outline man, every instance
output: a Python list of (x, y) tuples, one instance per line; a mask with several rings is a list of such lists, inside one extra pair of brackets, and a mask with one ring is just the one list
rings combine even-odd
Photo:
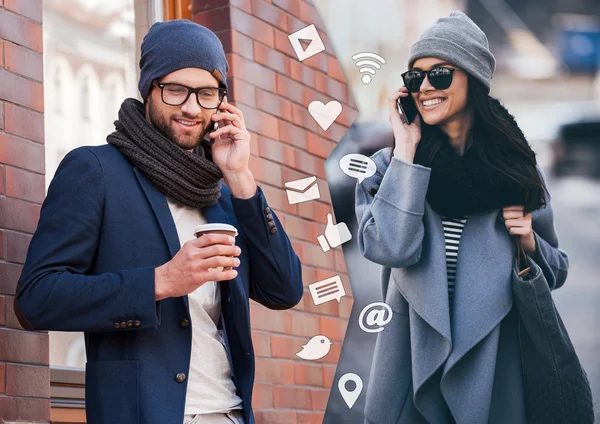
[[(248, 168), (250, 138), (242, 112), (227, 102), (225, 92), (228, 66), (221, 43), (212, 31), (189, 21), (173, 21), (154, 24), (142, 43), (139, 89), (145, 104), (131, 98), (124, 101), (106, 146), (76, 148), (63, 159), (48, 190), (37, 229), (32, 239), (17, 292), (15, 309), (23, 325), (38, 330), (85, 331), (86, 353), (86, 419), (89, 424), (253, 423), (251, 398), (254, 376), (254, 358), (249, 319), (249, 297), (271, 309), (288, 309), (300, 302), (303, 292), (300, 263), (287, 237)], [(238, 231), (237, 239), (225, 234), (207, 234), (195, 239), (195, 225), (207, 223), (232, 224)]]

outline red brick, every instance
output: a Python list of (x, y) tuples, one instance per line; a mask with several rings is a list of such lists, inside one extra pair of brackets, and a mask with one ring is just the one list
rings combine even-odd
[(336, 100), (342, 103), (347, 103), (347, 93), (346, 89), (347, 85), (332, 78), (328, 78), (327, 81), (326, 92), (331, 98)]
[[(4, 326), (6, 325), (5, 314), (5, 309), (6, 299), (4, 296), (0, 296), (0, 326)], [(2, 393), (3, 383), (4, 381), (2, 372), (4, 371), (1, 367), (0, 369), (0, 393)]]
[(250, 154), (255, 156), (259, 156), (258, 136), (259, 137), (256, 133), (249, 131), (251, 136), (250, 145)]
[(318, 29), (322, 32), (323, 25), (320, 16), (317, 11), (314, 5), (308, 3), (303, 1), (299, 2), (300, 16), (299, 16), (302, 21), (311, 23), (315, 24)]
[(275, 187), (271, 187), (266, 185), (261, 187), (268, 201), (270, 207), (278, 212), (282, 211), (293, 214), (297, 214), (297, 205), (290, 205), (287, 199), (287, 195), (285, 194), (285, 190)]
[(318, 386), (323, 387), (323, 369), (324, 365), (316, 364), (296, 363), (294, 367), (294, 376), (296, 385), (307, 386)]
[(22, 421), (24, 420), (28, 422), (48, 422), (50, 419), (50, 399), (32, 399), (26, 398), (0, 397), (0, 409), (4, 422)]
[(42, 54), (21, 46), (8, 42), (4, 42), (5, 67), (6, 69), (22, 75), (40, 82), (43, 82), (43, 67)]
[(336, 146), (336, 144), (312, 132), (307, 132), (307, 151), (312, 154), (316, 155), (325, 159), (327, 159)]
[(21, 330), (23, 329), (15, 314), (13, 305), (14, 303), (14, 296), (5, 295), (5, 306), (6, 304), (5, 313), (5, 324), (7, 328), (11, 328)]
[(279, 74), (278, 73), (276, 77), (277, 85), (277, 94), (278, 94), (285, 98), (293, 101), (301, 105), (303, 104), (304, 100), (304, 95), (303, 86), (299, 83), (289, 78)]
[[(302, 273), (302, 277), (304, 286), (306, 287), (310, 284), (319, 280), (317, 276), (317, 269), (313, 267), (308, 266), (303, 263), (301, 267)], [(304, 300), (310, 300), (310, 294), (306, 291), (304, 293)], [(307, 309), (305, 305), (305, 310)]]
[(251, 1), (249, 0), (230, 0), (230, 4), (246, 12), (247, 13), (252, 13), (251, 5)]
[(294, 149), (292, 147), (278, 141), (273, 140), (259, 135), (257, 136), (258, 146), (258, 151), (260, 156), (266, 159), (292, 167), (296, 166)]
[[(0, 352), (0, 361), (32, 364), (41, 365), (49, 365), (49, 338), (47, 333), (37, 332), (28, 332), (0, 329), (0, 345), (4, 347)], [(4, 411), (1, 407), (0, 411)]]
[(288, 33), (275, 29), (274, 30), (274, 45), (275, 49), (294, 59), (294, 60), (298, 60), (293, 48), (290, 42), (288, 37)]
[(326, 74), (328, 73), (328, 66), (327, 55), (322, 52), (312, 56), (302, 61), (302, 64), (309, 67)]
[(322, 424), (324, 420), (324, 413), (312, 412), (298, 411), (297, 416), (297, 424)]
[(292, 109), (293, 115), (293, 123), (310, 131), (316, 132), (318, 127), (317, 123), (312, 116), (308, 111), (307, 107), (294, 104)]
[(272, 385), (258, 383), (254, 385), (253, 392), (253, 397), (252, 406), (257, 409), (264, 408), (273, 408), (273, 396)]
[(281, 167), (276, 163), (254, 156), (250, 156), (249, 167), (257, 181), (261, 183), (264, 183), (279, 187), (283, 187), (283, 184), (281, 172)]
[(310, 395), (311, 409), (316, 410), (324, 411), (326, 408), (330, 392), (329, 390), (323, 389), (310, 389)]
[[(0, 99), (15, 103), (38, 111), (42, 113), (44, 109), (43, 84), (29, 80), (16, 74), (14, 74), (4, 69), (0, 69)], [(1, 8), (0, 13), (2, 13)], [(1, 30), (1, 22), (0, 27)]]
[[(304, 151), (297, 150), (295, 151), (296, 157), (296, 162), (301, 168), (305, 172), (312, 175), (316, 175), (318, 178), (325, 179), (326, 177), (324, 165), (324, 159), (315, 156), (311, 154)], [(322, 193), (327, 187), (325, 185), (319, 184)]]
[(313, 337), (319, 334), (319, 320), (317, 316), (303, 312), (291, 310), (292, 324), (292, 329), (291, 334), (295, 336), (304, 337), (307, 339), (303, 344), (307, 342)]
[(309, 87), (313, 87), (316, 82), (316, 71), (307, 66), (305, 66), (295, 58), (288, 58), (289, 74), (291, 78)]
[(0, 363), (0, 393), (5, 393), (5, 378), (6, 364), (2, 363)]
[(296, 415), (297, 415), (296, 411), (261, 410), (255, 410), (254, 413), (256, 422), (263, 424), (297, 424)]
[(198, 13), (209, 10), (229, 5), (230, 0), (192, 0), (192, 13)]
[(44, 146), (21, 138), (4, 133), (0, 133), (0, 163), (11, 165), (29, 170), (41, 174), (45, 174), (44, 150)]
[[(292, 145), (301, 149), (306, 149), (307, 143), (307, 132), (303, 129), (290, 123), (283, 121), (279, 121), (279, 140), (285, 143)], [(296, 163), (301, 164), (298, 160), (300, 151), (296, 150)], [(304, 165), (302, 164), (302, 169), (304, 169)]]
[(256, 88), (256, 106), (260, 109), (270, 114), (291, 122), (293, 118), (292, 113), (292, 103), (285, 99), (269, 92)]
[[(309, 313), (317, 314), (321, 315), (338, 316), (339, 314), (339, 305), (336, 301), (332, 301), (324, 303), (319, 305), (315, 305), (313, 301), (309, 291), (306, 291), (303, 300), (304, 310)], [(310, 284), (317, 281), (322, 280), (316, 277), (306, 281), (306, 285)], [(341, 301), (343, 301), (346, 297), (342, 297)]]
[(262, 20), (267, 22), (286, 32), (289, 30), (288, 17), (286, 12), (275, 6), (263, 0), (251, 0), (251, 14)]
[(321, 220), (330, 212), (330, 206), (320, 202), (306, 202), (298, 204), (298, 208), (299, 216), (309, 219), (314, 221)]
[(42, 23), (42, 15), (43, 9), (42, 2), (36, 1), (10, 0), (4, 0), (4, 7), (37, 22)]
[(331, 269), (333, 272), (334, 265), (328, 255), (324, 254), (320, 246), (316, 244), (318, 240), (314, 240), (314, 242), (302, 242), (303, 263), (307, 265), (325, 269)]
[(333, 387), (334, 378), (335, 380), (335, 375), (336, 367), (327, 364), (323, 364), (323, 371), (324, 387), (329, 388)]
[(283, 335), (271, 335), (271, 356), (277, 358), (298, 359), (296, 353), (300, 351), (302, 347), (306, 342), (306, 340), (291, 337)]
[(273, 399), (275, 408), (290, 409), (311, 409), (311, 402), (310, 391), (304, 388), (287, 387), (279, 386), (273, 386)]
[(274, 40), (273, 27), (269, 24), (259, 19), (236, 8), (231, 8), (231, 28), (240, 32), (259, 42), (271, 47), (274, 47)]
[(6, 132), (12, 133), (39, 143), (44, 143), (44, 114), (27, 109), (9, 103), (5, 103), (5, 122)]
[(284, 74), (288, 74), (289, 72), (288, 58), (286, 56), (270, 47), (255, 41), (253, 46), (254, 56), (255, 61), (276, 71)]
[(230, 55), (227, 55), (231, 68), (231, 75), (241, 79), (255, 86), (272, 92), (276, 92), (276, 72), (255, 62), (247, 60), (241, 56), (234, 54)]
[(348, 271), (346, 266), (346, 262), (344, 257), (343, 252), (341, 247), (338, 247), (335, 251), (334, 253), (335, 257), (335, 267), (336, 271), (347, 273)]
[[(320, 93), (325, 94), (327, 93), (327, 87), (328, 77), (326, 73), (320, 72), (315, 72), (315, 84), (314, 88)], [(337, 99), (335, 100), (341, 101), (341, 99)]]
[[(33, 22), (26, 18), (5, 9), (0, 9), (0, 38), (11, 41), (17, 44), (25, 46), (39, 52), (43, 52), (42, 26)], [(19, 3), (25, 3), (21, 0), (18, 0)]]
[(6, 257), (6, 261), (23, 264), (25, 261), (27, 252), (32, 236), (18, 233), (10, 231), (6, 231), (5, 235), (7, 246)]
[(334, 78), (342, 83), (346, 84), (346, 80), (345, 75), (339, 61), (338, 61), (337, 57), (333, 56), (327, 55), (327, 59), (328, 63), (327, 67), (328, 69), (328, 77)]
[[(323, 316), (319, 317), (320, 321), (320, 333), (328, 335), (333, 341), (342, 342), (346, 332), (347, 324), (348, 324), (346, 320), (339, 318)], [(345, 287), (348, 282), (344, 282)]]
[[(289, 237), (311, 242), (317, 239), (316, 238), (313, 227), (312, 222), (308, 220), (293, 216), (287, 216), (285, 230)], [(289, 181), (292, 179), (284, 177), (284, 181)]]
[[(0, 130), (4, 130), (5, 128), (5, 117), (4, 106), (4, 102), (0, 101)], [(1, 45), (2, 41), (0, 39), (0, 54), (2, 54), (1, 51)], [(0, 66), (1, 68), (1, 63)]]
[(252, 340), (254, 351), (256, 357), (270, 357), (271, 353), (270, 336), (269, 334), (264, 332), (258, 331), (252, 331)]
[(45, 179), (43, 174), (36, 174), (31, 172), (8, 166), (6, 168), (6, 196), (18, 198), (41, 204), (43, 202), (45, 195)]
[(344, 104), (342, 109), (342, 113), (338, 117), (335, 122), (343, 126), (348, 128), (352, 125), (358, 114), (357, 110), (353, 109), (348, 105)]
[(4, 53), (3, 49), (4, 41), (0, 39), (0, 68), (3, 67), (4, 67)]
[(18, 199), (4, 197), (0, 197), (0, 228), (4, 228), (33, 234), (37, 226), (41, 206), (34, 204)]
[[(291, 331), (291, 311), (276, 311), (270, 310), (261, 305), (257, 306), (251, 305), (250, 311), (252, 326), (254, 329), (267, 331), (277, 333), (289, 334)], [(273, 339), (271, 341), (273, 344)]]
[(0, 230), (0, 260), (5, 259), (4, 243), (5, 237), (5, 231), (1, 229)]
[(243, 104), (241, 104), (236, 106), (242, 111), (247, 129), (263, 136), (274, 139), (278, 139), (279, 135), (279, 120), (275, 117), (269, 114), (254, 108), (248, 107)]
[(22, 266), (16, 264), (6, 263), (0, 263), (0, 294), (6, 294), (11, 295), (15, 294), (18, 279), (20, 278), (22, 270)]
[(300, 1), (296, 0), (273, 0), (272, 3), (281, 9), (289, 13), (294, 16), (299, 17), (301, 12), (300, 11), (300, 4), (299, 6)]
[(228, 92), (227, 96), (230, 102), (239, 102), (247, 105), (252, 107), (256, 107), (256, 99), (255, 92), (256, 88), (252, 85), (240, 79), (241, 78), (230, 77), (228, 80)]
[(350, 285), (347, 286), (346, 291), (347, 296), (343, 297), (339, 305), (339, 315), (341, 318), (348, 319), (350, 318), (352, 308), (353, 304), (353, 298), (349, 296), (350, 290)]
[[(6, 187), (5, 180), (6, 179), (5, 172), (5, 167), (1, 165), (0, 166), (0, 194), (5, 194), (5, 185)], [(0, 257), (1, 259), (1, 254)]]
[(223, 30), (231, 29), (230, 10), (229, 6), (225, 6), (200, 12), (193, 15), (193, 20), (197, 23), (202, 25), (210, 29), (214, 32), (225, 31)]
[(231, 30), (231, 38), (232, 48), (231, 52), (238, 54), (252, 61), (254, 60), (254, 55), (253, 42), (252, 38), (248, 37), (244, 35), (239, 32)]
[(6, 369), (6, 396), (13, 396), (34, 397), (43, 398), (48, 398), (50, 395), (50, 371), (48, 367), (33, 366), (27, 365), (7, 364)]
[(256, 375), (255, 380), (259, 383), (264, 382), (266, 383), (277, 384), (294, 385), (294, 362), (285, 360), (270, 358), (257, 358), (256, 363)]

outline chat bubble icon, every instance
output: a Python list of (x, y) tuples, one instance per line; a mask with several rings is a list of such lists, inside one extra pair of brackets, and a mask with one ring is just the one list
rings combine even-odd
[(340, 276), (336, 274), (336, 276), (310, 284), (308, 287), (315, 306), (322, 304), (335, 299), (340, 302), (341, 297), (345, 296), (345, 291)]
[(360, 184), (365, 178), (371, 177), (376, 172), (376, 165), (372, 159), (362, 154), (347, 154), (340, 159), (339, 164), (342, 171), (347, 175), (353, 178), (357, 178)]

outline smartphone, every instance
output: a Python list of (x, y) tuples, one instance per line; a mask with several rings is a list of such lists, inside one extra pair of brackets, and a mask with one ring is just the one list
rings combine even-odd
[(397, 108), (402, 120), (406, 124), (411, 124), (415, 118), (418, 113), (414, 100), (410, 94), (408, 97), (401, 97), (397, 99)]

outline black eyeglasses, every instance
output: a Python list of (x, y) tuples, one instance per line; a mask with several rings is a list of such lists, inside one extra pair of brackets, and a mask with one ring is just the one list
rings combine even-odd
[(204, 109), (217, 109), (220, 105), (224, 97), (227, 93), (226, 89), (214, 87), (203, 87), (193, 88), (177, 83), (161, 83), (153, 82), (153, 85), (157, 87), (161, 90), (161, 98), (164, 103), (171, 106), (179, 106), (185, 103), (193, 92), (196, 96), (197, 103)]
[(401, 75), (403, 79), (405, 86), (410, 92), (415, 93), (419, 92), (426, 74), (430, 83), (434, 88), (442, 90), (447, 88), (451, 85), (453, 77), (453, 71), (462, 69), (458, 68), (440, 67), (435, 67), (427, 71), (418, 70), (416, 69), (407, 71)]

